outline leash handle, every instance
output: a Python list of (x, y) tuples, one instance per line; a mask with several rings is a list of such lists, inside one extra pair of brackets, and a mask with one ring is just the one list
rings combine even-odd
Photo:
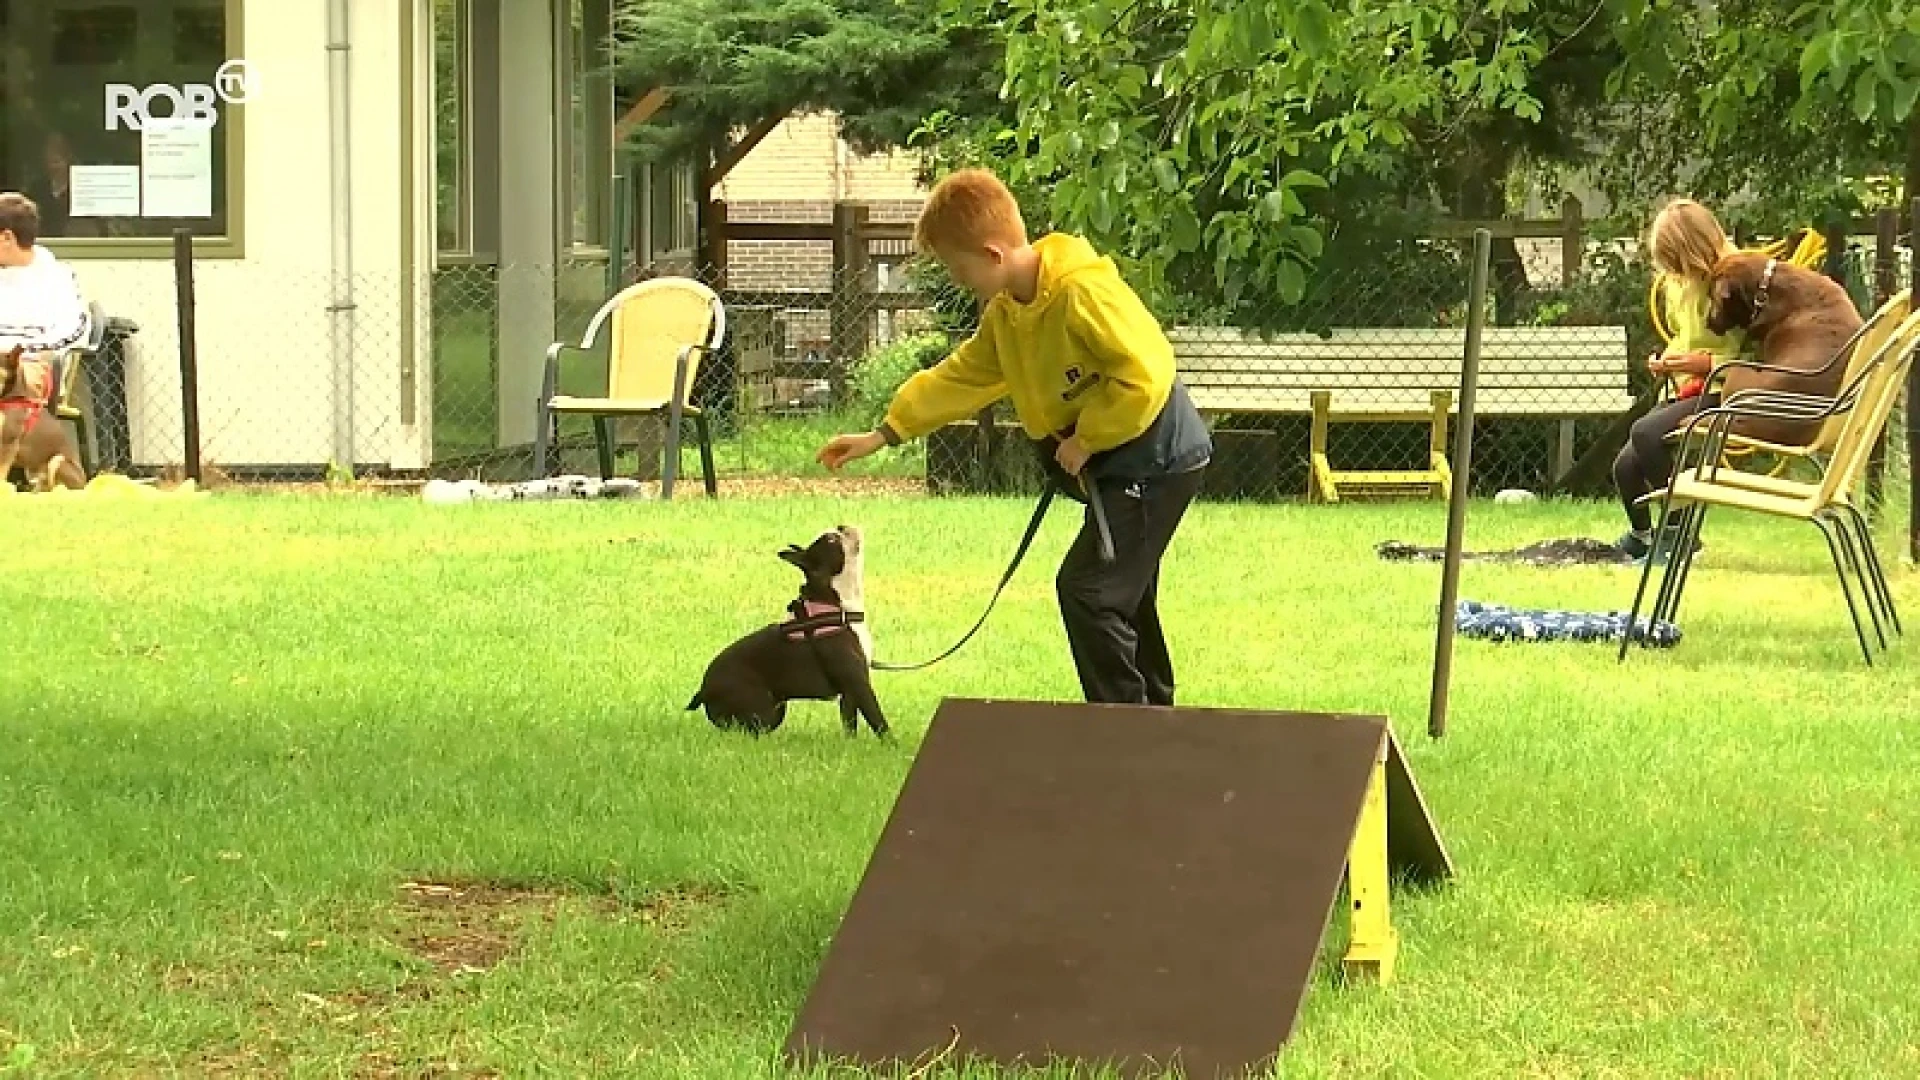
[(1097, 481), (1083, 471), (1079, 479), (1095, 524), (1099, 558), (1105, 564), (1112, 564), (1116, 558), (1113, 540), (1105, 507), (1100, 495)]
[(1033, 542), (1057, 491), (1056, 485), (1050, 481), (1045, 487), (1019, 544), (985, 609), (971, 629), (954, 645), (938, 656), (918, 664), (891, 664), (870, 660), (869, 668), (876, 671), (905, 672), (920, 670), (933, 666), (956, 652), (982, 628)]

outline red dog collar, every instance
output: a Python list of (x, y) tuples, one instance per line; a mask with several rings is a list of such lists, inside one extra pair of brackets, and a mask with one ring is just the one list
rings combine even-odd
[(16, 397), (0, 399), (0, 410), (19, 409), (29, 410), (23, 430), (23, 436), (32, 432), (40, 417), (46, 411), (46, 403), (37, 399)]

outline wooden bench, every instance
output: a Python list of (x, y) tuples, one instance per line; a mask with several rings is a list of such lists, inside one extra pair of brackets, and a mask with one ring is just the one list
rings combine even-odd
[[(1465, 341), (1465, 329), (1340, 329), (1325, 337), (1310, 333), (1281, 334), (1264, 341), (1259, 334), (1230, 328), (1175, 327), (1167, 333), (1175, 348), (1177, 366), (1198, 408), (1207, 414), (1311, 415), (1309, 497), (1333, 503), (1353, 489), (1414, 489), (1444, 500), (1453, 483), (1447, 452), (1448, 421), (1457, 408)], [(1629, 390), (1626, 327), (1622, 326), (1484, 327), (1475, 410), (1478, 416), (1559, 420), (1553, 475), (1562, 475), (1572, 463), (1573, 422), (1576, 418), (1617, 416), (1635, 404)], [(1343, 472), (1328, 460), (1328, 429), (1334, 423), (1427, 423), (1431, 432), (1427, 469)]]

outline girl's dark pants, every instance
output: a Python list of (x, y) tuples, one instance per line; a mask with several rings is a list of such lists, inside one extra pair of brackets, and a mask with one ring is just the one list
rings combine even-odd
[(1097, 487), (1108, 517), (1115, 558), (1111, 565), (1100, 562), (1096, 527), (1090, 506), (1085, 510), (1081, 529), (1063, 559), (1056, 578), (1058, 600), (1077, 673), (1087, 702), (1172, 706), (1176, 679), (1156, 607), (1161, 561), (1187, 509), (1201, 488), (1205, 467), (1141, 480), (1105, 479)]
[(1627, 442), (1616, 457), (1612, 474), (1633, 530), (1642, 533), (1651, 532), (1651, 504), (1637, 504), (1637, 500), (1669, 484), (1673, 463), (1671, 446), (1664, 437), (1683, 425), (1699, 410), (1716, 406), (1720, 395), (1712, 394), (1677, 400), (1651, 410), (1631, 426)]

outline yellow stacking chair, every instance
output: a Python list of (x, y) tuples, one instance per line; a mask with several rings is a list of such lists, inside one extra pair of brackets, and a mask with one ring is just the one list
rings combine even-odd
[[(1703, 394), (1720, 393), (1730, 372), (1737, 370), (1768, 372), (1798, 378), (1809, 378), (1825, 374), (1835, 364), (1845, 364), (1840, 385), (1844, 386), (1857, 375), (1862, 365), (1884, 344), (1911, 313), (1910, 290), (1904, 290), (1890, 298), (1868, 318), (1843, 347), (1818, 370), (1805, 372), (1743, 360), (1730, 361), (1713, 370)], [(1720, 476), (1728, 483), (1745, 476), (1784, 477), (1788, 466), (1797, 460), (1816, 464), (1832, 452), (1844, 422), (1844, 413), (1828, 416), (1812, 440), (1803, 445), (1786, 445), (1726, 432), (1722, 463), (1730, 469), (1761, 453), (1773, 457), (1775, 466), (1763, 474), (1751, 470), (1737, 471), (1731, 478), (1725, 470)], [(1669, 442), (1678, 442), (1688, 429), (1682, 426), (1666, 437)], [(1778, 389), (1791, 390), (1791, 384)]]
[[(592, 418), (602, 480), (612, 478), (614, 447), (611, 421), (623, 417), (658, 416), (667, 420), (661, 498), (671, 499), (679, 465), (681, 432), (687, 418), (695, 423), (707, 496), (718, 496), (710, 429), (705, 411), (687, 401), (702, 362), (719, 349), (726, 332), (726, 309), (718, 296), (704, 284), (685, 277), (659, 277), (628, 286), (606, 302), (589, 323), (577, 348), (558, 341), (548, 348), (536, 423), (535, 474), (547, 477), (549, 453), (558, 438), (558, 419), (569, 414)], [(606, 396), (598, 397), (569, 396), (558, 393), (559, 364), (564, 351), (592, 351), (603, 325), (610, 331)]]
[[(1708, 508), (1721, 507), (1810, 522), (1826, 539), (1863, 654), (1869, 667), (1874, 660), (1852, 587), (1855, 578), (1882, 649), (1887, 645), (1882, 615), (1897, 635), (1903, 633), (1884, 571), (1864, 517), (1853, 500), (1853, 492), (1888, 421), (1920, 341), (1920, 315), (1909, 315), (1876, 348), (1856, 350), (1864, 356), (1838, 394), (1832, 398), (1774, 390), (1742, 390), (1717, 406), (1696, 414), (1687, 426), (1671, 483), (1651, 497), (1660, 499), (1660, 522), (1674, 506), (1683, 508), (1679, 526), (1659, 530), (1655, 553), (1645, 561), (1618, 656), (1622, 662), (1637, 635), (1639, 611), (1660, 547), (1670, 553), (1649, 620), (1651, 624), (1676, 618), (1692, 560), (1693, 546)], [(1741, 415), (1805, 421), (1840, 419), (1831, 457), (1818, 482), (1809, 483), (1739, 471), (1722, 463), (1729, 425)]]

